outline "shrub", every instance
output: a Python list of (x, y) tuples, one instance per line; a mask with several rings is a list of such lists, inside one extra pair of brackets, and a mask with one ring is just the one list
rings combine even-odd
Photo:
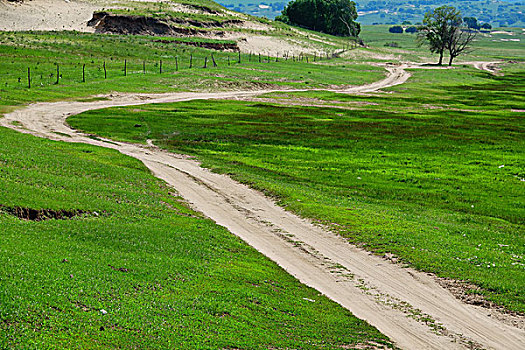
[(404, 30), (403, 29), (401, 26), (393, 26), (389, 28), (389, 32), (392, 33), (403, 33)]

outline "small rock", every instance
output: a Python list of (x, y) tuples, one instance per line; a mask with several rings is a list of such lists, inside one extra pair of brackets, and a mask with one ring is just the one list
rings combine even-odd
[(101, 309), (100, 312), (104, 315), (108, 314), (107, 313), (107, 311), (103, 309)]

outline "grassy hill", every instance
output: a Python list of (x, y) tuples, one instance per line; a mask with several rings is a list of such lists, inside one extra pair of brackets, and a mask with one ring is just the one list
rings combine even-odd
[[(525, 26), (525, 5), (522, 1), (488, 0), (454, 1), (422, 0), (399, 0), (395, 1), (377, 0), (356, 0), (359, 16), (358, 21), (363, 24), (400, 24), (404, 21), (410, 21), (416, 23), (422, 20), (424, 13), (438, 6), (447, 5), (459, 8), (464, 16), (473, 16), (485, 23), (490, 23), (494, 26), (500, 26), (521, 27)], [(288, 1), (276, 0), (257, 1), (247, 0), (220, 0), (219, 3), (228, 8), (237, 11), (253, 15), (274, 18), (279, 15)]]

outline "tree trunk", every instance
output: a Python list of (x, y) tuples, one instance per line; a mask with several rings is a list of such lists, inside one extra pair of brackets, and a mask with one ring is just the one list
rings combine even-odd
[(440, 54), (440, 56), (438, 64), (440, 66), (442, 65), (443, 57), (443, 51), (441, 51)]
[(451, 55), (450, 57), (448, 66), (452, 66), (452, 62), (454, 58), (455, 57)]

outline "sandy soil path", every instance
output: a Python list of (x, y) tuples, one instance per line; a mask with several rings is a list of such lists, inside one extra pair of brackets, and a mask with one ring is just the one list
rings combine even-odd
[[(69, 142), (81, 142), (114, 149), (141, 160), (155, 175), (170, 184), (196, 209), (228, 229), (274, 261), (295, 277), (342, 305), (358, 317), (367, 321), (393, 340), (400, 347), (406, 349), (523, 349), (525, 342), (525, 331), (501, 323), (489, 316), (490, 312), (481, 308), (461, 303), (427, 274), (393, 264), (349, 244), (343, 239), (278, 207), (271, 199), (223, 175), (215, 174), (200, 167), (196, 161), (184, 156), (163, 151), (154, 147), (92, 139), (68, 127), (65, 121), (68, 116), (90, 110), (109, 107), (201, 99), (236, 98), (251, 97), (268, 91), (239, 91), (218, 93), (173, 93), (157, 95), (129, 95), (113, 96), (110, 101), (38, 103), (13, 112), (0, 119), (0, 125), (42, 137)], [(347, 89), (348, 93), (367, 92), (402, 83), (410, 76), (402, 67), (389, 67), (387, 79), (373, 84)]]

